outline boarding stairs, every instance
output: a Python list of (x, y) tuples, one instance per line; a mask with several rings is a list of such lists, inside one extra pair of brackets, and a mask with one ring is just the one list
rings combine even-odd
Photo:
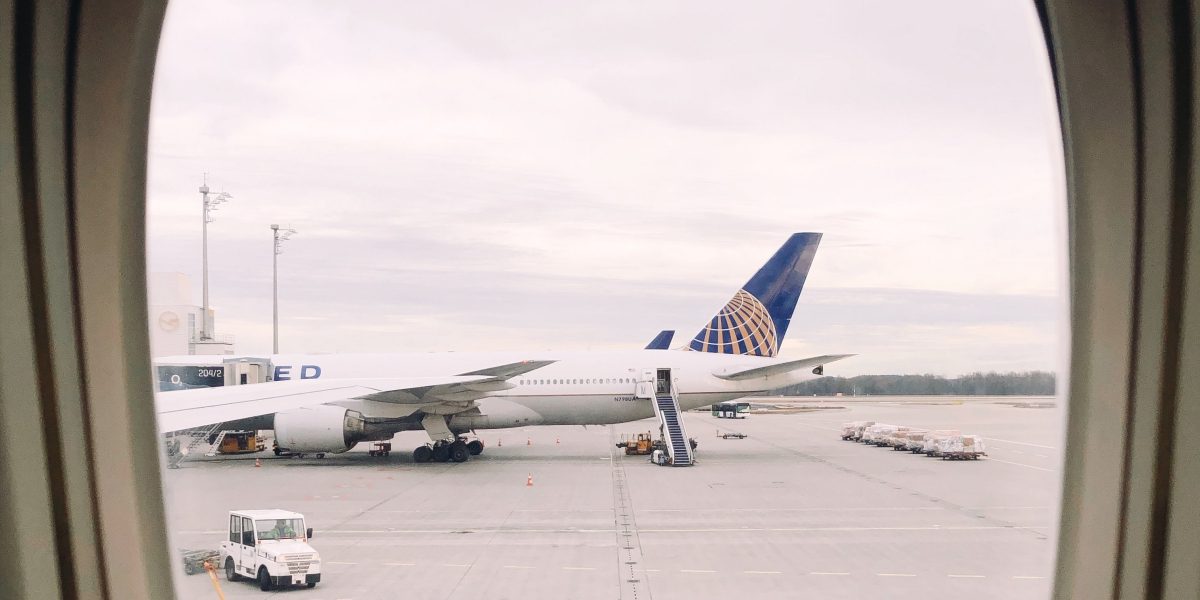
[[(225, 435), (225, 431), (217, 432), (222, 424), (218, 423), (211, 426), (197, 428), (176, 432), (167, 442), (167, 468), (178, 468), (180, 463), (198, 447), (207, 443), (209, 447), (206, 456), (215, 456)], [(177, 441), (181, 438), (187, 439), (187, 445), (182, 447)], [(215, 434), (217, 434), (212, 444), (206, 441)]]
[(656, 393), (654, 397), (655, 414), (659, 418), (663, 433), (667, 438), (667, 447), (672, 466), (689, 466), (693, 464), (693, 458), (688, 437), (685, 431), (678, 403), (677, 394), (671, 385), (670, 393)]

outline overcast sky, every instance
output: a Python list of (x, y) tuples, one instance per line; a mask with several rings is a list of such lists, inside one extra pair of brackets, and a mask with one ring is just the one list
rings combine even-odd
[(1055, 369), (1060, 353), (1064, 191), (1052, 85), (1032, 3), (1002, 1), (889, 2), (367, 3), (173, 0), (162, 36), (153, 101), (149, 177), (149, 269), (188, 273), (200, 303), (200, 178), (234, 195), (210, 224), (210, 284), (220, 332), (237, 336), (239, 353), (269, 353), (271, 338), (271, 222), (300, 230), (280, 258), (281, 349), (286, 352), (641, 348), (659, 329), (677, 328), (676, 344), (689, 340), (793, 231), (821, 231), (825, 236), (783, 347), (783, 356), (859, 353), (829, 370), (835, 374)]

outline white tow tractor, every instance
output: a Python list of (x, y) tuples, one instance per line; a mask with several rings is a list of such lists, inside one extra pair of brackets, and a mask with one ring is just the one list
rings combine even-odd
[(321, 578), (319, 553), (308, 544), (313, 532), (311, 528), (306, 529), (303, 515), (283, 510), (241, 510), (229, 512), (228, 539), (222, 542), (220, 550), (220, 562), (229, 581), (238, 581), (244, 577), (256, 580), (261, 590), (266, 591), (276, 587), (302, 584), (314, 588)]

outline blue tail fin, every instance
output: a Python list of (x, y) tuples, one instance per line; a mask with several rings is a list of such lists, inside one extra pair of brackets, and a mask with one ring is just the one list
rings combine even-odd
[(773, 357), (778, 353), (822, 236), (820, 233), (795, 233), (784, 244), (750, 280), (694, 338), (689, 345), (690, 350), (703, 352)]
[(644, 348), (647, 350), (664, 350), (668, 349), (675, 332), (674, 330), (663, 330)]

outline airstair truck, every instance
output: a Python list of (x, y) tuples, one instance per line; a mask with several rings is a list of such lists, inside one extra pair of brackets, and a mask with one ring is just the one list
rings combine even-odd
[(290, 585), (306, 585), (311, 588), (321, 581), (320, 555), (307, 543), (312, 537), (312, 528), (306, 529), (303, 515), (283, 510), (239, 510), (229, 512), (228, 538), (221, 544), (219, 559), (228, 581), (236, 581), (246, 578), (256, 580), (262, 591)]

